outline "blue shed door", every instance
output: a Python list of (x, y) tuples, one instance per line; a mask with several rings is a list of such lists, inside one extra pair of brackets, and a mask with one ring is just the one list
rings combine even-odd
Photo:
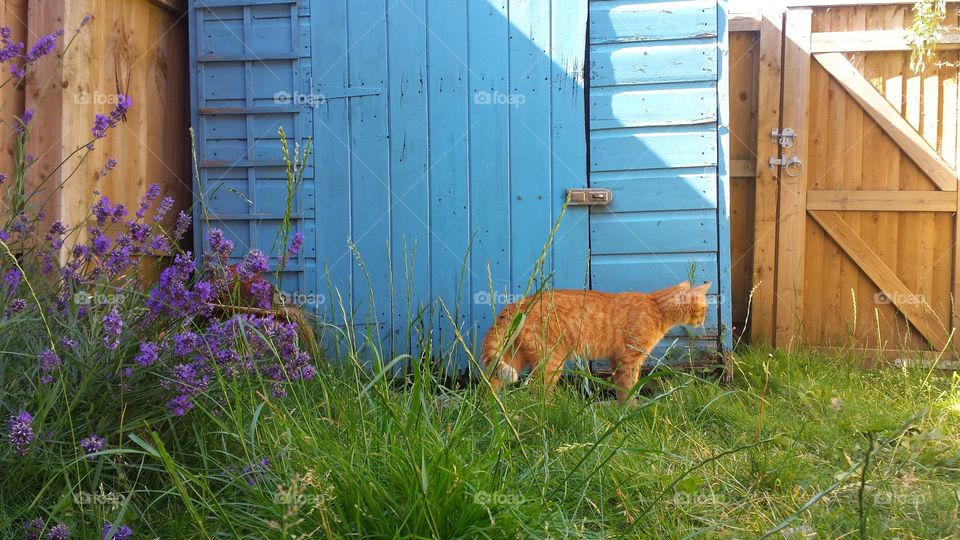
[[(237, 256), (254, 247), (277, 254), (275, 240), (286, 206), (286, 190), (277, 131), (282, 125), (294, 141), (312, 140), (314, 149), (304, 182), (293, 201), (292, 226), (306, 235), (305, 247), (282, 276), (282, 286), (336, 325), (349, 329), (369, 329), (391, 354), (419, 350), (426, 338), (446, 349), (461, 339), (470, 347), (487, 330), (497, 310), (545, 282), (555, 288), (592, 288), (605, 291), (650, 290), (685, 280), (694, 268), (696, 280), (716, 283), (708, 328), (692, 337), (676, 333), (682, 345), (715, 348), (722, 337), (729, 344), (729, 278), (727, 212), (724, 3), (705, 0), (641, 1), (495, 0), (194, 0), (190, 7), (193, 106), (200, 166), (196, 240), (201, 246), (211, 225), (223, 228), (237, 244)], [(537, 263), (560, 215), (566, 189), (588, 186), (612, 189), (615, 201), (607, 208), (568, 207), (538, 273)], [(585, 101), (585, 71), (589, 71), (589, 109)]]
[[(282, 247), (275, 245), (287, 205), (287, 183), (278, 130), (282, 125), (292, 144), (313, 136), (313, 118), (303, 107), (283, 98), (302, 86), (309, 71), (309, 8), (292, 0), (190, 0), (190, 39), (192, 123), (195, 130), (199, 176), (193, 180), (195, 237), (196, 251), (204, 249), (210, 227), (221, 228), (236, 245), (232, 262), (239, 262), (240, 257), (254, 247), (272, 255), (271, 266), (275, 270)], [(315, 168), (310, 166), (292, 202), (291, 224), (294, 232), (303, 232), (307, 240), (298, 256), (289, 261), (281, 278), (281, 286), (311, 300), (319, 298), (320, 268), (315, 238), (317, 233)]]
[(713, 281), (712, 304), (705, 327), (691, 334), (684, 328), (674, 329), (655, 356), (672, 346), (680, 350), (693, 348), (714, 350), (720, 345), (730, 346), (729, 242), (728, 177), (727, 171), (726, 26), (725, 2), (710, 0), (679, 0), (656, 2), (629, 0), (590, 1), (589, 139), (590, 143), (590, 186), (612, 189), (613, 204), (593, 210), (590, 218), (591, 258), (591, 284), (594, 289), (612, 291), (660, 289), (689, 279), (699, 282)]
[[(241, 250), (254, 246), (270, 252), (285, 202), (276, 133), (281, 124), (300, 141), (312, 138), (315, 150), (305, 184), (296, 203), (295, 228), (306, 231), (310, 246), (285, 276), (284, 286), (292, 292), (326, 295), (318, 309), (334, 324), (359, 330), (374, 327), (388, 352), (399, 353), (419, 348), (425, 336), (443, 348), (456, 343), (456, 327), (468, 346), (485, 333), (496, 311), (548, 278), (553, 287), (588, 287), (588, 210), (570, 209), (556, 232), (539, 276), (536, 265), (559, 217), (567, 188), (587, 187), (584, 76), (588, 3), (554, 0), (195, 0), (192, 5), (195, 114), (204, 198), (198, 218), (204, 225), (196, 239), (202, 242), (210, 225), (226, 228)], [(340, 298), (352, 319), (344, 322), (338, 303)]]

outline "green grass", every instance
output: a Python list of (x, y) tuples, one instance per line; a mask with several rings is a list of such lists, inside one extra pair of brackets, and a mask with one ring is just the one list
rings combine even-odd
[[(282, 400), (266, 400), (253, 388), (237, 392), (217, 410), (200, 409), (171, 425), (133, 426), (125, 441), (97, 459), (68, 466), (37, 460), (6, 464), (0, 485), (0, 536), (18, 537), (22, 521), (39, 515), (70, 523), (76, 538), (96, 538), (103, 519), (131, 524), (139, 537), (182, 538), (331, 538), (354, 537), (440, 538), (569, 537), (606, 538), (758, 537), (790, 518), (786, 532), (815, 531), (819, 538), (860, 537), (861, 519), (870, 538), (937, 538), (957, 536), (960, 465), (960, 397), (956, 375), (894, 369), (862, 371), (851, 360), (747, 350), (737, 356), (732, 384), (675, 373), (648, 378), (638, 403), (624, 408), (611, 401), (586, 398), (568, 385), (546, 400), (531, 388), (515, 387), (500, 394), (502, 405), (478, 389), (444, 391), (423, 369), (402, 389), (353, 369), (326, 369), (319, 378)], [(265, 457), (270, 465), (244, 477), (241, 467)], [(860, 466), (869, 448), (868, 432), (877, 438), (866, 471)], [(91, 495), (78, 503), (77, 493)]]

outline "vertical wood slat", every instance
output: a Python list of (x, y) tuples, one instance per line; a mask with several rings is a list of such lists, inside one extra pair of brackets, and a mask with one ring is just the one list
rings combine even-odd
[(742, 341), (750, 327), (747, 320), (753, 276), (754, 240), (754, 202), (757, 171), (757, 99), (759, 51), (759, 31), (760, 17), (758, 11), (755, 30), (749, 31), (730, 31), (730, 138), (731, 144), (730, 179), (730, 217), (732, 319), (735, 341)]
[[(61, 219), (63, 212), (63, 196), (53, 195), (47, 186), (60, 184), (64, 168), (55, 169), (70, 150), (64, 150), (67, 143), (63, 139), (65, 107), (62, 93), (56, 89), (51, 92), (46, 92), (47, 81), (61, 81), (66, 67), (47, 57), (34, 64), (25, 82), (26, 107), (35, 106), (39, 96), (44, 93), (42, 110), (36, 114), (26, 152), (35, 156), (37, 161), (26, 181), (26, 192), (38, 191), (43, 204), (35, 210), (43, 212), (50, 221)], [(27, 34), (34, 40), (62, 27), (68, 0), (55, 0), (44, 2), (28, 2)], [(50, 177), (45, 184), (41, 179)]]
[[(388, 94), (382, 91), (378, 94), (358, 99), (347, 99), (349, 112), (351, 136), (345, 140), (350, 149), (352, 235), (351, 239), (368, 271), (354, 270), (353, 291), (355, 315), (362, 323), (375, 323), (381, 328), (389, 331), (391, 322), (389, 284), (388, 275), (382, 270), (391, 267), (387, 249), (390, 237), (391, 211), (388, 117)], [(354, 1), (348, 0), (346, 4), (348, 46), (347, 65), (348, 87), (361, 88), (371, 86), (382, 89), (389, 74), (386, 60), (387, 40), (385, 3), (373, 0)], [(341, 246), (345, 246), (346, 239), (341, 239)]]
[[(583, 113), (585, 72), (586, 68), (583, 55), (584, 45), (581, 41), (562, 39), (567, 35), (576, 35), (588, 26), (588, 6), (573, 10), (563, 8), (569, 3), (565, 0), (551, 0), (551, 10), (554, 15), (551, 31), (551, 95), (550, 142), (552, 194), (551, 224), (559, 218), (565, 199), (561, 194), (570, 188), (587, 187), (588, 179), (586, 156), (582, 150), (585, 141), (575, 134), (587, 132), (586, 118)], [(589, 236), (576, 233), (589, 224), (589, 208), (574, 209), (568, 208), (557, 230), (556, 237), (564, 240), (552, 243), (553, 258), (548, 266), (554, 270), (557, 287), (589, 288)], [(558, 130), (556, 126), (568, 126)]]
[(447, 311), (454, 316), (459, 316), (458, 307), (463, 310), (469, 292), (459, 285), (462, 265), (467, 262), (467, 246), (470, 237), (468, 209), (465, 204), (469, 199), (469, 161), (467, 106), (468, 101), (467, 86), (460, 83), (468, 80), (469, 67), (461, 60), (468, 57), (467, 42), (463, 38), (468, 32), (467, 6), (462, 3), (436, 2), (427, 1), (428, 21), (429, 111), (430, 198), (431, 284), (433, 296), (443, 299), (446, 309), (440, 308), (439, 319), (434, 320), (435, 338), (440, 346), (450, 347), (456, 339), (451, 334), (451, 324), (461, 324), (461, 320), (447, 321)]
[[(510, 198), (504, 196), (509, 190), (509, 138), (505, 136), (487, 139), (474, 136), (469, 139), (471, 190), (472, 229), (477, 232), (471, 251), (471, 268), (473, 320), (481, 329), (490, 328), (495, 316), (491, 303), (477, 300), (487, 300), (492, 288), (493, 295), (507, 293), (510, 285), (511, 254), (509, 234), (492, 234), (500, 224), (508, 223), (510, 218)], [(470, 125), (474, 133), (508, 133), (510, 112), (508, 107), (495, 107), (483, 103), (480, 97), (510, 94), (509, 65), (509, 21), (502, 15), (508, 12), (509, 0), (470, 0), (468, 6), (471, 22), (468, 45), (470, 73)]]
[(755, 288), (751, 304), (750, 336), (753, 342), (766, 341), (773, 342), (775, 314), (775, 273), (777, 224), (778, 174), (769, 168), (769, 157), (779, 157), (779, 146), (770, 139), (771, 130), (780, 128), (780, 103), (782, 68), (782, 46), (783, 12), (778, 9), (768, 9), (763, 12), (760, 24), (758, 92), (757, 101), (756, 172), (755, 199), (753, 283)]
[[(12, 41), (17, 42), (28, 42), (28, 13), (26, 0), (5, 0), (0, 9), (0, 26), (10, 27), (12, 34)], [(25, 100), (25, 89), (23, 85), (16, 85), (11, 82), (0, 88), (0, 104), (4, 118), (8, 120), (23, 113)], [(0, 140), (0, 171), (11, 176), (14, 169), (13, 144), (16, 138), (12, 130), (4, 130)], [(5, 187), (0, 187), (0, 195), (1, 197)]]
[[(351, 257), (344, 251), (346, 239), (354, 234), (351, 224), (352, 173), (349, 163), (350, 118), (349, 113), (349, 99), (326, 100), (314, 112), (315, 165), (318, 172), (317, 185), (324, 195), (317, 198), (316, 217), (323, 225), (317, 227), (317, 250), (325, 256), (323, 273), (325, 277), (320, 289), (328, 292), (334, 307), (341, 297), (345, 306), (354, 306), (350, 287), (353, 264)], [(317, 0), (311, 6), (311, 28), (317, 28), (323, 25), (324, 31), (311, 31), (312, 92), (323, 86), (341, 87), (346, 85), (347, 58), (349, 50), (347, 28), (347, 0)], [(337, 178), (341, 189), (323, 189), (327, 178)], [(429, 243), (418, 248), (429, 257)]]
[[(954, 356), (960, 347), (960, 188), (957, 192), (958, 211), (954, 213), (953, 260), (951, 292), (951, 329), (952, 333), (951, 344), (954, 350)], [(960, 84), (957, 80), (960, 75), (960, 68), (955, 68), (954, 81), (953, 87), (950, 92), (945, 98), (949, 97), (953, 106), (951, 110), (952, 118), (944, 118), (942, 122), (946, 128), (948, 124), (953, 135), (952, 143), (956, 145), (948, 150), (949, 154), (953, 156), (952, 164), (955, 169), (960, 169)], [(960, 12), (954, 19), (954, 24), (960, 24)]]
[[(805, 199), (807, 176), (805, 172), (793, 177), (782, 170), (780, 177), (780, 230), (778, 242), (776, 295), (776, 325), (774, 342), (779, 348), (793, 345), (801, 330), (800, 319), (802, 312), (804, 289), (803, 279), (806, 214)], [(782, 125), (793, 129), (796, 134), (793, 146), (783, 156), (796, 155), (803, 164), (807, 161), (808, 145), (808, 109), (810, 74), (810, 43), (812, 10), (796, 9), (787, 12), (784, 25), (783, 85), (784, 91), (782, 118)]]
[[(427, 16), (427, 0), (408, 0), (403, 4), (389, 7), (387, 13), (387, 50), (389, 106), (389, 119), (391, 178), (392, 194), (391, 201), (393, 225), (390, 238), (394, 288), (392, 301), (393, 327), (403, 330), (407, 319), (430, 301), (429, 268), (429, 197), (424, 195), (428, 172), (428, 148), (415, 142), (427, 140), (428, 126), (427, 86), (424, 76), (428, 71), (426, 43), (428, 34), (427, 28), (421, 23)], [(412, 337), (401, 331), (391, 345), (395, 353), (415, 353), (416, 343), (411, 343)]]
[(720, 319), (721, 325), (718, 346), (722, 350), (731, 350), (733, 345), (730, 236), (731, 231), (730, 212), (731, 197), (729, 167), (731, 149), (729, 127), (730, 117), (729, 94), (730, 43), (727, 25), (728, 13), (728, 0), (719, 0), (717, 12), (718, 44), (719, 49), (717, 70), (719, 74), (717, 83), (718, 97), (717, 133), (718, 143), (717, 169), (718, 199), (717, 205), (719, 277), (720, 307)]

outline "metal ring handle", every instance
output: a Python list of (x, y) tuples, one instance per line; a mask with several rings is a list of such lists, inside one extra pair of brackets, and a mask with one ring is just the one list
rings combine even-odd
[(791, 177), (798, 177), (803, 173), (804, 167), (802, 162), (797, 156), (793, 156), (783, 167), (783, 172)]

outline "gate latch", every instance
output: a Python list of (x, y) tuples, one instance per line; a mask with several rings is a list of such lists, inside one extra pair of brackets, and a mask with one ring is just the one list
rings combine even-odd
[(781, 131), (774, 127), (771, 133), (771, 141), (779, 144), (783, 148), (791, 148), (794, 142), (795, 134), (794, 129), (787, 127)]
[(611, 190), (603, 188), (580, 188), (576, 189), (568, 189), (566, 193), (568, 204), (572, 206), (583, 206), (606, 205), (611, 203), (613, 199), (613, 194)]
[(788, 158), (782, 158), (771, 157), (769, 161), (769, 165), (771, 172), (774, 172), (776, 167), (779, 166), (783, 167), (783, 171), (787, 176), (794, 177), (800, 176), (802, 174), (804, 167), (802, 161), (795, 155)]

